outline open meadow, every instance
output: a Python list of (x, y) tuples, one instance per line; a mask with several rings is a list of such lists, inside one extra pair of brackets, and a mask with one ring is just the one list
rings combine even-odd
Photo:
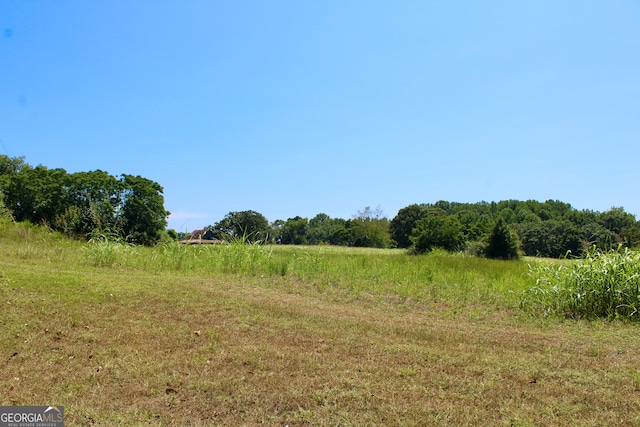
[(520, 309), (523, 293), (536, 284), (527, 264), (549, 260), (497, 261), (438, 252), (414, 257), (402, 251), (323, 247), (284, 247), (241, 244), (197, 246), (163, 244), (152, 247), (135, 247), (101, 238), (91, 243), (68, 240), (34, 227), (0, 222), (0, 405), (64, 405), (67, 426), (200, 426), (219, 425), (322, 426), (417, 425), (566, 426), (640, 425), (640, 325), (626, 321), (576, 320), (533, 315)]

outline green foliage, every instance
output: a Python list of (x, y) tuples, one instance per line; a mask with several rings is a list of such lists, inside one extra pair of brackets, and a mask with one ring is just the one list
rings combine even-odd
[(547, 220), (547, 221), (525, 223), (518, 226), (518, 233), (521, 244), (521, 248), (526, 255), (531, 256), (548, 257), (559, 258), (565, 256), (568, 252), (575, 256), (579, 256), (582, 252), (587, 238), (586, 233), (583, 229), (580, 229), (568, 221)]
[(350, 227), (351, 221), (342, 220), (332, 228), (329, 237), (329, 243), (333, 245), (342, 246), (349, 246), (351, 239)]
[(373, 210), (367, 206), (363, 211), (359, 211), (349, 223), (351, 230), (351, 245), (358, 247), (388, 248), (392, 246), (389, 229), (389, 222), (380, 209)]
[(587, 252), (584, 260), (574, 261), (568, 264), (533, 264), (530, 268), (530, 273), (536, 280), (536, 286), (530, 288), (522, 294), (521, 306), (530, 312), (538, 314), (565, 316), (571, 318), (604, 318), (608, 319), (621, 318), (635, 321), (640, 320), (640, 253), (621, 247), (603, 252), (594, 247)]
[(63, 212), (65, 207), (64, 181), (66, 173), (63, 169), (54, 169), (50, 170), (43, 166), (38, 166), (34, 168), (23, 166), (19, 172), (9, 176), (8, 183), (5, 188), (6, 205), (11, 210), (16, 221), (30, 221), (35, 224), (44, 223), (51, 224), (58, 213)]
[[(135, 281), (145, 276), (151, 278), (170, 275), (219, 278), (225, 274), (255, 277), (266, 286), (277, 286), (289, 283), (296, 287), (295, 292), (303, 292), (311, 287), (317, 290), (335, 295), (372, 297), (402, 303), (409, 297), (414, 301), (434, 302), (445, 301), (456, 306), (483, 303), (518, 308), (520, 294), (534, 284), (533, 279), (527, 275), (527, 265), (519, 262), (508, 263), (434, 250), (427, 255), (419, 257), (409, 255), (406, 250), (323, 246), (291, 246), (252, 244), (242, 239), (234, 239), (227, 244), (213, 245), (187, 245), (176, 242), (164, 242), (151, 247), (135, 246), (116, 236), (99, 235), (84, 243), (56, 236), (42, 227), (26, 224), (0, 223), (0, 260), (15, 257), (41, 263), (46, 271), (51, 270), (48, 259), (73, 269), (100, 269), (124, 271)], [(32, 268), (22, 270), (37, 271)], [(73, 295), (78, 295), (74, 287)]]
[(141, 176), (123, 175), (124, 197), (124, 203), (121, 214), (122, 220), (122, 231), (128, 241), (138, 244), (149, 245), (158, 242), (167, 224), (166, 218), (170, 214), (164, 208), (163, 188), (157, 183)]
[(24, 167), (28, 167), (24, 161), (25, 157), (21, 157), (11, 158), (5, 155), (0, 154), (0, 192), (5, 192), (6, 194), (6, 189), (8, 186), (12, 177), (19, 173)]
[(210, 228), (219, 232), (223, 240), (230, 241), (233, 239), (246, 239), (249, 243), (260, 242), (264, 242), (270, 240), (271, 236), (269, 235), (270, 229), (268, 220), (261, 214), (251, 210), (248, 211), (230, 212), (220, 221)]
[(633, 248), (640, 248), (640, 220), (631, 227), (625, 230), (621, 234), (621, 238), (624, 240), (628, 247)]
[(63, 169), (52, 169), (39, 165), (34, 168), (24, 162), (24, 158), (10, 158), (6, 156), (0, 156), (0, 191), (4, 193), (4, 203), (17, 221), (29, 221), (35, 224), (44, 224), (70, 236), (86, 238), (101, 233), (115, 234), (132, 242), (146, 244), (153, 244), (159, 241), (165, 227), (168, 213), (164, 209), (163, 191), (159, 184), (144, 178), (125, 175), (118, 179), (103, 171), (83, 172), (69, 174)]
[(243, 237), (238, 238), (233, 238), (225, 245), (221, 245), (214, 248), (214, 252), (219, 259), (219, 267), (223, 273), (255, 275), (265, 272), (270, 272), (273, 270), (272, 266), (271, 251), (270, 247), (260, 244), (260, 241), (251, 241)]
[(467, 255), (479, 257), (484, 257), (486, 253), (487, 246), (486, 242), (482, 241), (466, 241), (464, 249), (464, 253)]
[(284, 223), (283, 223), (278, 232), (276, 239), (277, 242), (283, 244), (291, 244), (300, 245), (307, 244), (307, 238), (309, 227), (309, 221), (305, 218), (298, 216), (289, 219)]
[(599, 216), (599, 223), (605, 228), (614, 233), (619, 234), (626, 229), (634, 226), (636, 221), (633, 215), (628, 213), (621, 207), (612, 207), (610, 210)]
[(125, 184), (123, 180), (119, 180), (105, 172), (97, 170), (90, 172), (80, 172), (68, 175), (66, 182), (68, 206), (64, 213), (57, 218), (58, 224), (68, 234), (74, 236), (88, 236), (97, 232), (122, 233), (122, 219), (117, 211), (122, 207)]
[(518, 237), (522, 244), (523, 251), (526, 255), (545, 257), (564, 257), (568, 253), (580, 256), (584, 250), (592, 245), (604, 250), (620, 244), (631, 246), (638, 244), (640, 233), (635, 231), (636, 227), (635, 217), (620, 208), (613, 208), (609, 211), (602, 213), (586, 210), (577, 211), (569, 204), (554, 200), (548, 200), (543, 203), (531, 200), (524, 201), (507, 200), (492, 203), (481, 202), (473, 204), (439, 201), (433, 204), (411, 205), (400, 210), (391, 221), (391, 230), (393, 238), (398, 242), (398, 246), (403, 247), (411, 236), (407, 231), (408, 225), (415, 221), (413, 229), (417, 223), (416, 218), (422, 217), (431, 208), (438, 208), (448, 216), (455, 217), (460, 221), (466, 242), (487, 241), (497, 220), (500, 219), (518, 233)]
[(449, 251), (453, 251), (462, 249), (465, 240), (461, 225), (456, 216), (447, 216), (446, 212), (440, 208), (428, 208), (426, 217), (418, 221), (411, 235), (411, 241), (413, 242), (412, 251), (414, 253), (419, 254), (428, 252), (435, 248), (440, 248)]
[(7, 221), (12, 221), (14, 220), (10, 210), (6, 207), (4, 200), (4, 196), (1, 190), (0, 193), (0, 222)]
[(428, 209), (426, 205), (412, 204), (398, 211), (397, 215), (390, 221), (390, 229), (391, 237), (397, 244), (397, 248), (409, 248), (412, 244), (411, 235), (419, 220), (427, 217)]
[(308, 244), (324, 244), (329, 243), (339, 245), (343, 245), (348, 244), (348, 238), (344, 241), (332, 238), (334, 232), (339, 228), (344, 228), (345, 220), (338, 218), (330, 218), (327, 214), (321, 213), (309, 220), (309, 224), (307, 238)]
[(487, 240), (486, 254), (487, 258), (508, 260), (519, 258), (519, 247), (520, 245), (517, 234), (511, 230), (501, 216), (497, 221), (492, 231)]

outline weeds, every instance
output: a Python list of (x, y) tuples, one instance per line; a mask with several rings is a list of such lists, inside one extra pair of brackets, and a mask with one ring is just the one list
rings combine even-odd
[(537, 264), (530, 266), (530, 274), (536, 278), (536, 286), (524, 291), (521, 306), (531, 312), (549, 315), (562, 315), (570, 318), (605, 319), (623, 318), (635, 321), (640, 320), (640, 253), (619, 247), (603, 253), (594, 248), (586, 254), (586, 258), (567, 265), (547, 264)]
[(96, 238), (92, 238), (84, 249), (86, 258), (95, 266), (106, 267), (112, 267), (121, 265), (127, 262), (127, 258), (137, 255), (134, 247), (120, 239), (106, 236), (105, 235)]

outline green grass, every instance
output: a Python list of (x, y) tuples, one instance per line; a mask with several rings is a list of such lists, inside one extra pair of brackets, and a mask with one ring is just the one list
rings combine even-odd
[(531, 275), (536, 278), (536, 285), (524, 291), (522, 306), (531, 312), (549, 315), (561, 315), (573, 318), (583, 318), (592, 319), (597, 318), (635, 320), (640, 320), (640, 252), (635, 252), (625, 248), (619, 248), (605, 252), (601, 252), (594, 249), (587, 253), (584, 260), (577, 260), (568, 264), (536, 264), (531, 267)]
[(88, 245), (84, 251), (86, 261), (93, 265), (137, 269), (153, 272), (179, 272), (189, 275), (235, 274), (273, 278), (280, 277), (294, 278), (310, 286), (329, 292), (340, 292), (356, 297), (366, 295), (402, 301), (453, 301), (457, 304), (476, 303), (499, 304), (514, 308), (518, 303), (518, 296), (533, 283), (527, 272), (527, 264), (523, 262), (504, 262), (435, 251), (423, 256), (412, 256), (401, 250), (382, 250), (319, 246), (314, 247), (296, 246), (265, 246), (240, 242), (222, 245), (182, 245), (175, 243), (162, 244), (152, 248), (132, 247), (126, 244), (101, 240)]
[(66, 425), (142, 426), (275, 425), (435, 425), (563, 425), (588, 426), (640, 424), (640, 332), (637, 325), (628, 322), (578, 321), (520, 315), (520, 295), (535, 284), (526, 262), (491, 261), (435, 252), (426, 256), (409, 256), (398, 250), (377, 251), (327, 247), (195, 246), (164, 245), (152, 248), (131, 247), (114, 242), (81, 243), (64, 239), (31, 226), (0, 224), (0, 405), (65, 405)]

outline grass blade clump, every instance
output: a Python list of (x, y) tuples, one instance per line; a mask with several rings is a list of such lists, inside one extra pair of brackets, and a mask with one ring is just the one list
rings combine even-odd
[(135, 254), (135, 249), (132, 245), (125, 242), (121, 239), (113, 238), (103, 235), (90, 240), (84, 250), (86, 258), (95, 266), (106, 267), (111, 267), (123, 265)]
[(530, 272), (536, 279), (536, 285), (524, 292), (521, 305), (525, 310), (550, 315), (559, 315), (577, 319), (582, 318), (590, 319), (601, 318), (609, 319), (622, 318), (636, 321), (640, 320), (640, 252), (635, 252), (625, 248), (614, 249), (606, 252), (600, 252), (594, 248), (586, 254), (586, 258), (566, 265), (546, 264), (537, 264), (530, 267)]
[(259, 242), (250, 242), (245, 236), (232, 239), (225, 245), (221, 245), (216, 249), (219, 253), (221, 266), (222, 273), (255, 275), (270, 270), (271, 258), (271, 249)]

